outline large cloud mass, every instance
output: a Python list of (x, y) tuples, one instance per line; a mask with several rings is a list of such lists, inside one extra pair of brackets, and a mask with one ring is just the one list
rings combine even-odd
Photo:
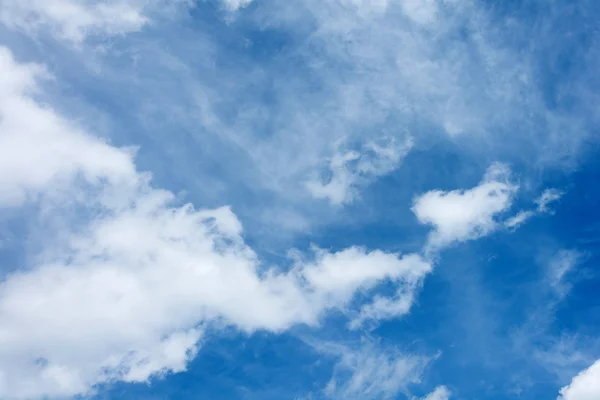
[(36, 80), (44, 68), (16, 63), (8, 50), (0, 49), (0, 75), (4, 82), (0, 96), (0, 148), (2, 207), (15, 207), (34, 203), (60, 217), (44, 226), (49, 236), (31, 264), (6, 277), (0, 288), (0, 398), (34, 398), (88, 393), (95, 384), (113, 380), (142, 381), (157, 373), (184, 370), (188, 359), (195, 353), (205, 324), (217, 321), (249, 331), (260, 329), (280, 331), (299, 323), (315, 325), (327, 309), (345, 310), (357, 290), (370, 291), (386, 278), (404, 287), (410, 304), (412, 289), (432, 267), (417, 255), (403, 256), (353, 247), (336, 252), (320, 250), (296, 258), (286, 272), (263, 265), (251, 248), (244, 243), (241, 224), (229, 208), (197, 210), (191, 205), (177, 206), (171, 192), (152, 188), (149, 176), (137, 172), (131, 151), (120, 150), (86, 133), (47, 107), (43, 107), (29, 96), (38, 89)]
[(558, 400), (595, 400), (600, 398), (600, 359), (587, 369), (578, 374), (569, 385), (562, 388)]

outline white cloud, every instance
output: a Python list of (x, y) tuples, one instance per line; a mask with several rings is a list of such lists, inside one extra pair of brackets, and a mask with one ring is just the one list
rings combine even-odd
[(415, 285), (419, 283), (418, 279), (406, 280), (397, 288), (395, 297), (385, 297), (376, 295), (371, 303), (362, 306), (358, 315), (351, 322), (349, 328), (356, 329), (363, 325), (366, 321), (376, 321), (395, 318), (406, 314), (409, 312), (414, 300)]
[(382, 398), (392, 398), (401, 391), (407, 389), (408, 384), (419, 383), (423, 370), (433, 358), (402, 354), (398, 350), (391, 348), (385, 348), (376, 343), (366, 341), (358, 348), (351, 348), (332, 343), (316, 344), (315, 348), (323, 353), (340, 357), (333, 375), (324, 392), (328, 397), (344, 399), (365, 398), (375, 399)]
[(89, 34), (104, 34), (117, 35), (138, 30), (149, 21), (144, 14), (145, 1), (133, 0), (119, 0), (115, 1), (103, 0), (3, 0), (0, 4), (0, 21), (9, 27), (23, 30), (32, 34), (42, 29), (47, 29), (58, 37), (75, 42), (80, 42)]
[(55, 114), (51, 109), (38, 105), (29, 95), (37, 91), (36, 80), (47, 75), (42, 67), (33, 64), (21, 65), (16, 64), (7, 48), (0, 47), (0, 128), (2, 132), (0, 139), (0, 206), (17, 205), (30, 198), (34, 198), (42, 191), (49, 190), (54, 183), (82, 178), (91, 183), (96, 183), (105, 178), (114, 184), (127, 181), (132, 183), (137, 179), (134, 166), (131, 161), (131, 152), (117, 149), (90, 136)]
[(564, 193), (556, 189), (546, 189), (535, 201), (537, 207), (535, 210), (521, 211), (514, 216), (507, 219), (504, 223), (505, 227), (512, 230), (517, 229), (518, 227), (537, 214), (552, 212), (548, 207), (549, 204), (558, 200), (562, 197)]
[(416, 22), (421, 24), (425, 24), (429, 23), (434, 22), (437, 12), (437, 0), (401, 0), (400, 3), (405, 14), (410, 18)]
[(546, 189), (538, 199), (536, 199), (536, 204), (538, 205), (537, 210), (539, 212), (550, 212), (548, 205), (560, 199), (565, 193), (555, 189)]
[(521, 211), (514, 216), (507, 219), (504, 223), (505, 227), (509, 229), (515, 229), (524, 223), (528, 220), (535, 215), (535, 213), (531, 211)]
[[(109, 52), (94, 61), (104, 73), (101, 78), (71, 83), (89, 88), (99, 84), (119, 93), (119, 102), (131, 104), (131, 115), (138, 116), (127, 133), (134, 143), (168, 139), (170, 150), (153, 154), (166, 158), (165, 177), (178, 165), (176, 178), (190, 186), (206, 187), (210, 182), (217, 190), (197, 190), (203, 200), (215, 202), (215, 191), (242, 215), (268, 225), (261, 230), (275, 236), (285, 229), (303, 232), (337, 218), (364, 218), (328, 208), (320, 201), (312, 201), (304, 183), (309, 178), (318, 197), (338, 204), (356, 197), (363, 186), (347, 184), (354, 178), (331, 180), (309, 174), (323, 170), (323, 159), (332, 160), (330, 144), (343, 137), (363, 144), (384, 135), (398, 136), (397, 125), (414, 132), (416, 144), (427, 146), (432, 138), (423, 127), (443, 127), (456, 136), (461, 152), (482, 151), (482, 142), (489, 151), (514, 146), (514, 157), (535, 157), (545, 148), (556, 158), (573, 147), (554, 144), (580, 137), (573, 132), (557, 136), (552, 146), (536, 146), (550, 130), (545, 128), (543, 112), (527, 61), (498, 42), (494, 24), (472, 1), (412, 2), (426, 8), (436, 6), (435, 22), (420, 30), (402, 16), (406, 7), (401, 1), (338, 0), (334, 1), (305, 0), (254, 2), (255, 17), (238, 26), (223, 24), (215, 34), (186, 29), (186, 24), (158, 24), (143, 35), (135, 36), (144, 46), (123, 44), (118, 57)], [(273, 196), (273, 206), (302, 222), (282, 224), (239, 196), (241, 191), (258, 196)], [(253, 29), (278, 39), (267, 49), (237, 29)], [(519, 120), (526, 108), (542, 122), (516, 136), (513, 128), (533, 119)], [(247, 47), (237, 53), (221, 39), (224, 35), (238, 35)], [(246, 55), (258, 50), (275, 56), (281, 68)], [(116, 124), (123, 123), (126, 118), (116, 113), (109, 117)], [(230, 68), (218, 68), (218, 60), (231, 60)], [(170, 46), (167, 37), (178, 37), (178, 46)], [(219, 164), (219, 173), (203, 166)], [(278, 101), (261, 94), (267, 89)], [(66, 61), (59, 66), (67, 70), (72, 67)], [(224, 185), (234, 177), (238, 185)], [(143, 13), (154, 21), (155, 14)], [(383, 13), (368, 11), (383, 8)], [(478, 33), (464, 37), (463, 32)], [(165, 36), (156, 30), (165, 28)], [(499, 139), (503, 146), (493, 145)], [(335, 173), (327, 166), (329, 176)], [(192, 164), (200, 168), (185, 168)]]
[(561, 250), (550, 260), (548, 268), (548, 277), (550, 285), (560, 298), (562, 298), (569, 292), (571, 285), (566, 281), (565, 277), (577, 264), (580, 260), (581, 256), (579, 252), (572, 250)]
[(223, 3), (229, 10), (234, 11), (238, 10), (245, 7), (249, 5), (254, 0), (222, 0)]
[[(438, 1), (302, 0), (252, 3), (259, 18), (249, 18), (246, 28), (277, 36), (279, 45), (260, 48), (261, 52), (276, 52), (281, 68), (241, 54), (261, 46), (232, 26), (224, 24), (221, 31), (210, 35), (186, 29), (184, 24), (154, 25), (169, 32), (163, 36), (154, 30), (134, 38), (144, 42), (143, 46), (123, 45), (117, 58), (110, 53), (95, 61), (103, 71), (102, 79), (72, 82), (89, 88), (96, 84), (119, 90), (119, 97), (132, 106), (131, 114), (139, 116), (128, 133), (137, 136), (132, 142), (168, 137), (169, 147), (181, 156), (169, 159), (167, 165), (180, 164), (176, 177), (205, 187), (209, 181), (221, 187), (220, 195), (235, 206), (244, 217), (251, 216), (270, 226), (264, 232), (281, 231), (278, 218), (255, 217), (264, 213), (245, 202), (235, 203), (239, 193), (221, 182), (233, 176), (239, 177), (239, 186), (258, 197), (266, 192), (276, 198), (276, 208), (289, 210), (304, 220), (302, 231), (343, 215), (310, 200), (304, 184), (309, 173), (322, 167), (322, 160), (331, 156), (329, 144), (344, 136), (368, 141), (401, 125), (415, 133), (415, 142), (430, 138), (425, 126), (444, 127), (450, 133), (468, 135), (452, 137), (465, 152), (482, 151), (482, 142), (490, 152), (508, 146), (514, 148), (513, 156), (533, 158), (546, 151), (554, 158), (561, 159), (575, 147), (560, 144), (578, 141), (585, 131), (570, 123), (568, 134), (555, 135), (553, 141), (546, 140), (552, 130), (545, 122), (547, 114), (527, 60), (498, 41), (496, 25), (474, 2)], [(344, 183), (327, 187), (328, 179), (314, 179), (321, 197), (339, 202), (357, 195), (357, 190), (344, 191)], [(436, 10), (434, 23), (420, 30), (401, 15), (416, 6)], [(236, 54), (220, 39), (226, 31), (234, 36), (244, 37), (246, 49)], [(527, 136), (514, 127), (532, 123), (531, 117), (522, 118), (526, 108), (540, 121), (526, 130)], [(220, 165), (220, 175), (204, 168), (188, 169), (185, 164)], [(267, 88), (280, 101), (272, 102), (260, 93)], [(219, 59), (231, 59), (231, 68), (217, 68)], [(170, 46), (167, 37), (178, 37), (179, 46)], [(384, 14), (364, 12), (378, 7), (385, 8)], [(126, 119), (113, 113), (115, 125)], [(219, 146), (219, 151), (196, 152)], [(224, 157), (231, 160), (226, 166), (219, 162)], [(154, 20), (155, 14), (143, 12), (144, 16)], [(56, 62), (67, 70), (73, 66)], [(538, 147), (541, 140), (552, 145)], [(500, 139), (503, 146), (494, 145)]]
[[(7, 377), (0, 394), (2, 398), (23, 396), (33, 390), (29, 396), (76, 394), (96, 383), (112, 379), (142, 381), (164, 370), (184, 370), (188, 352), (196, 350), (194, 346), (202, 331), (198, 324), (218, 320), (251, 332), (257, 329), (281, 331), (296, 323), (316, 324), (327, 308), (344, 309), (357, 290), (373, 288), (380, 280), (421, 274), (428, 270), (425, 263), (415, 256), (399, 259), (394, 255), (377, 252), (370, 253), (354, 248), (335, 253), (319, 252), (313, 262), (296, 265), (289, 274), (281, 274), (271, 269), (262, 279), (258, 274), (259, 262), (236, 231), (235, 219), (229, 210), (195, 211), (190, 207), (170, 208), (167, 193), (152, 191), (147, 195), (136, 198), (132, 206), (121, 210), (109, 209), (115, 215), (93, 220), (85, 234), (70, 234), (68, 246), (60, 251), (61, 255), (34, 266), (28, 271), (11, 275), (0, 288), (0, 317), (4, 322), (0, 335), (0, 371)], [(44, 376), (54, 367), (73, 377), (67, 387)], [(39, 366), (36, 359), (47, 359), (47, 365)]]
[(365, 254), (363, 250), (354, 248), (335, 254), (319, 251), (317, 255), (318, 264), (303, 266), (301, 272), (303, 277), (318, 296), (324, 295), (328, 298), (323, 300), (335, 305), (346, 302), (358, 288), (368, 289), (384, 277), (394, 282), (402, 281), (412, 283), (417, 281), (431, 270), (431, 266), (417, 255), (408, 255), (403, 258), (403, 263), (398, 264), (396, 258), (381, 252), (370, 252), (370, 260), (363, 259), (360, 254)]
[[(321, 316), (330, 309), (347, 310), (357, 290), (369, 294), (384, 279), (410, 290), (432, 267), (417, 255), (402, 256), (354, 247), (335, 252), (320, 250), (299, 256), (288, 273), (264, 266), (242, 239), (242, 226), (228, 207), (199, 211), (191, 205), (176, 206), (173, 193), (151, 187), (149, 176), (136, 171), (132, 153), (108, 145), (68, 122), (48, 106), (41, 106), (28, 95), (37, 90), (36, 80), (44, 69), (15, 62), (7, 49), (0, 49), (0, 77), (7, 83), (0, 86), (0, 183), (3, 187), (2, 206), (16, 207), (33, 201), (54, 217), (38, 234), (43, 236), (42, 251), (31, 258), (32, 262), (5, 278), (0, 287), (0, 398), (15, 399), (70, 396), (89, 393), (96, 384), (117, 380), (144, 381), (155, 375), (184, 370), (190, 357), (196, 353), (205, 325), (217, 322), (251, 332), (260, 328), (277, 332), (296, 324), (317, 325)], [(403, 370), (397, 365), (386, 375), (397, 374)]]
[[(53, 37), (79, 45), (89, 36), (98, 35), (116, 36), (138, 31), (152, 22), (153, 17), (163, 17), (172, 15), (182, 8), (187, 9), (193, 6), (193, 0), (3, 0), (0, 4), (0, 22), (11, 29), (22, 31), (30, 35), (49, 34)], [(237, 0), (238, 3), (245, 4), (246, 0)], [(236, 0), (232, 0), (226, 3), (236, 3)]]
[(451, 393), (449, 389), (447, 387), (443, 386), (439, 386), (431, 393), (422, 399), (425, 400), (446, 400), (450, 399)]
[(560, 390), (560, 396), (556, 399), (561, 400), (595, 400), (600, 399), (600, 359), (591, 366), (574, 377), (571, 383)]
[(320, 180), (314, 179), (305, 183), (307, 189), (314, 198), (321, 199), (328, 199), (333, 205), (339, 205), (351, 200), (354, 195), (353, 190), (355, 175), (347, 169), (347, 164), (358, 159), (361, 155), (356, 152), (348, 152), (343, 154), (335, 154), (332, 158), (329, 166), (331, 174), (331, 178), (325, 183)]
[(429, 234), (429, 246), (433, 248), (443, 247), (457, 241), (464, 241), (484, 236), (496, 229), (498, 224), (495, 218), (497, 214), (507, 210), (511, 205), (514, 192), (518, 189), (518, 186), (510, 182), (510, 171), (507, 166), (500, 164), (495, 164), (489, 167), (483, 179), (478, 186), (468, 190), (456, 190), (448, 192), (437, 190), (430, 191), (416, 198), (412, 209), (420, 222), (434, 226), (435, 230)]
[(361, 14), (366, 11), (367, 12), (374, 11), (380, 13), (385, 12), (389, 4), (389, 0), (342, 0), (342, 3), (350, 3), (357, 7)]
[(536, 315), (532, 315), (531, 322), (529, 322), (528, 333), (529, 337), (524, 338), (529, 342), (520, 345), (521, 351), (531, 354), (536, 361), (545, 369), (552, 374), (557, 377), (558, 381), (565, 382), (571, 379), (581, 371), (595, 362), (600, 351), (600, 341), (596, 338), (583, 336), (579, 334), (554, 336), (547, 333), (548, 329), (546, 329), (554, 320), (554, 308), (556, 301), (548, 307), (549, 312), (548, 316), (541, 320)]
[(366, 143), (358, 150), (350, 150), (344, 151), (338, 148), (329, 162), (328, 169), (329, 179), (319, 179), (315, 178), (305, 183), (307, 189), (316, 199), (328, 199), (332, 205), (339, 205), (352, 201), (357, 195), (360, 187), (364, 186), (374, 179), (390, 172), (396, 168), (413, 146), (412, 138), (408, 137), (399, 143), (393, 138), (382, 139), (379, 143), (372, 141)]

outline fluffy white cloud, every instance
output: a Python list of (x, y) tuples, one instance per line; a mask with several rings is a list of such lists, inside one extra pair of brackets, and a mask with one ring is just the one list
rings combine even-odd
[(7, 49), (0, 49), (0, 111), (0, 185), (4, 188), (0, 206), (14, 207), (33, 202), (55, 217), (44, 226), (42, 249), (27, 266), (2, 266), (17, 271), (5, 277), (0, 286), (0, 398), (15, 399), (70, 396), (89, 393), (95, 385), (113, 380), (144, 381), (155, 375), (185, 369), (187, 361), (196, 353), (205, 325), (217, 322), (251, 332), (260, 328), (277, 332), (299, 323), (315, 325), (328, 309), (347, 310), (356, 291), (369, 292), (385, 279), (409, 290), (432, 268), (417, 255), (402, 256), (354, 247), (336, 252), (317, 250), (310, 254), (299, 255), (286, 272), (262, 264), (255, 253), (243, 241), (241, 224), (228, 207), (199, 211), (191, 205), (176, 205), (173, 193), (151, 187), (149, 176), (136, 171), (132, 152), (110, 146), (67, 121), (49, 107), (38, 104), (29, 94), (37, 90), (36, 80), (44, 70), (40, 66), (16, 63)]
[(51, 191), (51, 185), (58, 182), (71, 182), (77, 178), (81, 178), (91, 183), (97, 183), (104, 179), (108, 180), (111, 184), (133, 183), (138, 178), (131, 157), (131, 152), (115, 148), (89, 135), (58, 116), (51, 109), (38, 105), (29, 95), (37, 92), (36, 79), (46, 75), (44, 69), (37, 65), (17, 65), (7, 49), (0, 47), (0, 137), (0, 206), (17, 205), (28, 199), (34, 198), (42, 191)]
[(508, 209), (512, 203), (513, 194), (519, 187), (510, 182), (510, 171), (507, 166), (500, 164), (495, 164), (489, 167), (483, 179), (479, 185), (469, 190), (456, 190), (448, 192), (437, 190), (430, 191), (416, 198), (412, 209), (420, 223), (434, 225), (434, 231), (429, 234), (429, 246), (433, 248), (439, 248), (450, 244), (456, 241), (464, 241), (477, 238), (488, 234), (498, 226), (495, 216)]
[(596, 400), (600, 398), (600, 359), (591, 366), (574, 377), (571, 383), (560, 390), (560, 394), (557, 399), (560, 400)]
[(392, 138), (383, 139), (379, 143), (372, 141), (366, 143), (357, 151), (342, 151), (338, 148), (329, 162), (328, 169), (329, 179), (313, 179), (305, 183), (307, 190), (316, 198), (329, 200), (331, 204), (338, 205), (352, 201), (356, 196), (360, 187), (368, 184), (371, 180), (388, 173), (396, 168), (413, 146), (412, 138), (408, 137), (399, 142)]
[(443, 386), (438, 386), (433, 392), (426, 396), (423, 400), (447, 400), (450, 398), (451, 394), (450, 390), (447, 387)]

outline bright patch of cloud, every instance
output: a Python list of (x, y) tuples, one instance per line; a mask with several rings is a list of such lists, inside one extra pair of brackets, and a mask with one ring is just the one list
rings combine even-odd
[(222, 0), (222, 1), (227, 8), (231, 11), (235, 11), (240, 9), (241, 8), (248, 6), (254, 0)]
[(401, 0), (400, 3), (405, 14), (410, 18), (416, 22), (421, 24), (425, 24), (433, 22), (435, 20), (437, 12), (437, 0)]
[(316, 199), (328, 199), (332, 205), (339, 205), (352, 201), (358, 194), (359, 188), (366, 185), (374, 179), (390, 172), (396, 168), (412, 147), (412, 139), (409, 137), (400, 142), (392, 138), (382, 140), (378, 143), (373, 141), (366, 143), (358, 150), (341, 151), (339, 147), (329, 162), (327, 179), (313, 179), (305, 183), (307, 189)]
[(449, 389), (447, 387), (443, 386), (438, 386), (433, 392), (426, 396), (423, 400), (446, 400), (450, 399), (451, 393)]
[(409, 312), (414, 300), (415, 285), (419, 284), (419, 279), (416, 277), (410, 280), (406, 280), (397, 288), (396, 293), (393, 297), (385, 297), (376, 295), (371, 303), (366, 304), (361, 307), (359, 315), (350, 322), (350, 329), (356, 329), (363, 325), (366, 321), (377, 321), (395, 318), (406, 314)]
[(577, 375), (568, 386), (563, 387), (560, 391), (560, 396), (556, 399), (561, 400), (596, 400), (600, 398), (600, 359), (591, 366)]
[(403, 256), (353, 247), (336, 252), (317, 250), (313, 254), (299, 255), (291, 269), (286, 273), (264, 266), (242, 239), (242, 226), (228, 207), (199, 211), (191, 205), (176, 206), (173, 193), (151, 187), (149, 175), (137, 172), (132, 153), (110, 146), (71, 124), (47, 106), (41, 106), (28, 95), (37, 90), (36, 80), (44, 68), (16, 63), (7, 49), (0, 49), (0, 76), (7, 81), (0, 91), (0, 145), (2, 205), (10, 208), (34, 201), (59, 219), (46, 225), (42, 252), (27, 267), (7, 276), (0, 286), (0, 397), (20, 399), (88, 394), (95, 384), (116, 380), (142, 382), (155, 375), (185, 370), (188, 359), (194, 355), (205, 325), (218, 321), (250, 332), (259, 329), (279, 332), (295, 324), (317, 325), (321, 316), (330, 309), (346, 310), (357, 291), (369, 291), (386, 279), (410, 290), (432, 267), (418, 255)]
[(513, 194), (519, 187), (510, 182), (510, 170), (504, 164), (495, 164), (489, 167), (481, 183), (474, 188), (466, 190), (456, 190), (448, 192), (437, 190), (430, 191), (416, 198), (412, 209), (420, 222), (424, 224), (434, 225), (435, 230), (429, 235), (429, 246), (433, 248), (439, 248), (457, 241), (464, 241), (484, 236), (496, 229), (498, 224), (495, 218), (497, 214), (507, 210), (512, 203)]
[(35, 198), (41, 191), (48, 190), (57, 182), (71, 182), (77, 178), (82, 178), (91, 183), (99, 183), (103, 178), (114, 184), (127, 181), (132, 184), (137, 178), (131, 159), (131, 152), (118, 149), (91, 137), (55, 114), (50, 108), (40, 106), (27, 95), (37, 91), (35, 80), (46, 75), (43, 68), (35, 64), (17, 65), (7, 49), (0, 47), (0, 128), (2, 132), (0, 136), (0, 185), (3, 189), (0, 194), (0, 206), (18, 205), (26, 200)]

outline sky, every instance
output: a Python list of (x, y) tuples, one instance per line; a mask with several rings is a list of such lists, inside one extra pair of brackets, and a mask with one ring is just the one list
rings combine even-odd
[(218, 400), (223, 399), (272, 400), (369, 399), (430, 400), (600, 400), (600, 77), (600, 2), (585, 0), (0, 0), (0, 399), (13, 400)]

